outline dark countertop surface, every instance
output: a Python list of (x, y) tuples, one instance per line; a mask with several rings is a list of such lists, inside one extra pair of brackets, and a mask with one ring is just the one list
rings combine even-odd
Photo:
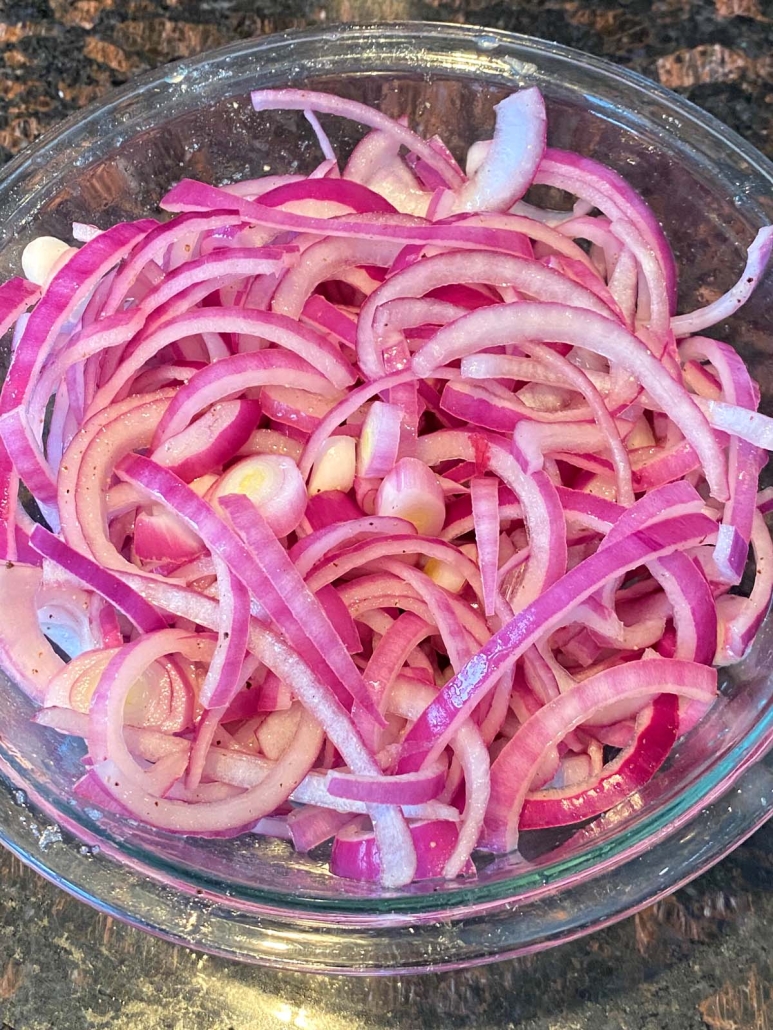
[[(773, 1025), (773, 827), (769, 824), (716, 868), (676, 894), (612, 928), (544, 954), (480, 969), (424, 977), (340, 979), (274, 973), (209, 958), (152, 938), (98, 914), (45, 882), (5, 852), (0, 852), (0, 1030), (280, 1030), (353, 1030), (360, 1027), (574, 1030), (769, 1030)], [(0, 0), (0, 162), (19, 152), (43, 130), (143, 69), (247, 36), (326, 22), (406, 18), (468, 22), (541, 36), (608, 57), (678, 90), (728, 123), (773, 158), (773, 0), (452, 0)]]

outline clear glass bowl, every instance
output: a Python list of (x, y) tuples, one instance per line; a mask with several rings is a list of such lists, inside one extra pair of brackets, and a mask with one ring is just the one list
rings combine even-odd
[[(69, 790), (80, 769), (81, 745), (30, 722), (31, 705), (12, 683), (0, 693), (0, 767), (8, 786), (0, 791), (0, 837), (19, 857), (68, 891), (119, 918), (186, 945), (240, 959), (297, 969), (350, 973), (411, 971), (464, 965), (532, 951), (581, 935), (632, 912), (695, 876), (740, 842), (771, 813), (773, 777), (763, 758), (773, 735), (773, 627), (766, 622), (749, 657), (726, 677), (721, 698), (702, 725), (680, 744), (666, 767), (634, 798), (567, 840), (525, 835), (522, 854), (481, 862), (476, 883), (421, 883), (396, 893), (330, 877), (323, 861), (294, 854), (285, 843), (247, 838), (229, 841), (186, 839), (148, 830), (75, 802)], [(145, 75), (49, 134), (5, 169), (0, 186), (0, 275), (16, 271), (22, 246), (41, 232), (66, 237), (73, 219), (106, 225), (150, 213), (169, 186), (184, 175), (217, 182), (310, 166), (319, 158), (305, 121), (294, 114), (256, 115), (249, 106), (249, 88), (293, 84), (339, 92), (397, 114), (405, 112), (424, 134), (440, 133), (457, 152), (492, 129), (492, 105), (515, 87), (538, 84), (549, 102), (551, 143), (596, 156), (619, 170), (644, 194), (662, 221), (679, 259), (683, 308), (711, 297), (734, 281), (755, 228), (773, 219), (773, 165), (724, 126), (683, 100), (636, 75), (554, 44), (486, 30), (434, 24), (397, 24), (309, 31), (249, 41)], [(773, 402), (773, 278), (769, 275), (727, 331), (762, 386), (764, 408)], [(333, 142), (345, 153), (358, 138), (352, 124), (332, 121)]]

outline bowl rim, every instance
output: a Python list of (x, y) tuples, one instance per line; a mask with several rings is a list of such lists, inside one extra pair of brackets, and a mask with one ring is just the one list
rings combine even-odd
[(524, 46), (535, 53), (579, 63), (608, 76), (616, 76), (677, 110), (684, 118), (741, 153), (751, 167), (773, 181), (773, 161), (717, 117), (682, 95), (637, 71), (577, 48), (525, 34), (470, 24), (421, 20), (398, 20), (386, 22), (344, 22), (308, 28), (294, 28), (262, 36), (249, 37), (139, 72), (122, 85), (110, 89), (104, 94), (45, 130), (39, 137), (0, 167), (0, 188), (7, 189), (17, 177), (32, 165), (42, 163), (42, 156), (73, 129), (86, 125), (92, 118), (118, 108), (129, 98), (154, 86), (181, 81), (181, 74), (208, 64), (214, 58), (222, 60), (248, 52), (252, 53), (289, 47), (298, 42), (310, 43), (318, 39), (333, 43), (343, 37), (402, 38), (409, 41), (434, 35), (458, 38), (459, 42), (481, 41), (481, 48), (493, 51), (501, 46)]
[[(47, 156), (65, 142), (70, 133), (121, 107), (148, 90), (173, 86), (192, 70), (240, 56), (282, 51), (295, 45), (358, 39), (404, 41), (415, 50), (442, 37), (468, 49), (477, 43), (480, 50), (518, 49), (583, 66), (610, 80), (618, 79), (676, 112), (681, 118), (737, 152), (756, 173), (773, 185), (773, 163), (712, 115), (643, 75), (572, 48), (523, 35), (475, 26), (438, 22), (407, 21), (389, 23), (337, 25), (290, 31), (241, 41), (146, 71), (65, 119), (9, 162), (0, 172), (0, 193), (10, 190), (32, 170), (46, 163)], [(241, 906), (236, 898), (228, 899), (234, 912), (244, 912), (243, 930), (265, 937), (261, 924), (274, 920), (285, 927), (295, 919), (334, 933), (373, 925), (381, 931), (420, 924), (430, 937), (434, 928), (449, 921), (469, 925), (491, 913), (509, 911), (520, 896), (511, 889), (517, 877), (480, 887), (466, 887), (444, 897), (442, 906), (427, 904), (432, 895), (409, 896), (408, 901), (372, 913), (373, 900), (357, 898), (351, 907), (307, 897), (261, 892), (262, 901), (251, 898)], [(687, 803), (682, 797), (666, 811), (654, 812), (624, 849), (611, 854), (607, 846), (603, 863), (591, 861), (597, 849), (591, 848), (577, 860), (557, 865), (563, 871), (529, 892), (530, 903), (583, 876), (591, 880), (635, 861), (653, 844), (646, 827), (654, 827), (659, 845), (693, 823), (700, 811), (713, 805), (747, 772), (773, 742), (773, 713), (772, 709), (726, 757), (724, 775), (716, 775), (708, 789)], [(137, 883), (143, 880), (155, 904), (168, 911), (175, 903), (163, 897), (169, 886), (217, 906), (223, 899), (210, 894), (172, 863), (125, 852), (116, 840), (109, 840), (30, 787), (21, 770), (0, 753), (0, 769), (15, 789), (27, 791), (34, 804), (76, 836), (102, 849), (91, 864), (110, 863), (111, 870), (130, 870)], [(129, 906), (114, 906), (89, 891), (89, 875), (80, 878), (31, 852), (10, 834), (7, 821), (0, 818), (0, 839), (24, 861), (72, 893), (111, 914), (179, 942), (228, 955), (302, 969), (304, 963), (268, 953), (262, 945), (249, 947), (245, 953), (205, 941), (188, 939), (181, 931), (168, 931), (169, 918), (146, 919)], [(532, 949), (496, 945), (480, 958), (467, 955), (463, 961), (484, 961)], [(741, 837), (704, 855), (693, 875), (715, 862)], [(772, 813), (767, 807), (750, 814), (741, 834), (746, 835)], [(607, 921), (622, 917), (635, 909), (611, 912)], [(308, 968), (326, 968), (321, 954)], [(458, 964), (450, 960), (432, 965), (435, 969)], [(397, 964), (392, 972), (419, 968)], [(354, 962), (336, 971), (356, 971)], [(651, 896), (664, 893), (662, 882)], [(567, 931), (560, 939), (576, 935)], [(676, 889), (676, 881), (665, 890)]]

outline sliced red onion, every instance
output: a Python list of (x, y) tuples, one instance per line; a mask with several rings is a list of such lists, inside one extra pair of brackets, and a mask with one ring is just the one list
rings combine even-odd
[(155, 433), (154, 446), (158, 447), (163, 440), (182, 431), (203, 409), (236, 393), (270, 384), (283, 385), (291, 375), (297, 387), (325, 394), (328, 390), (323, 378), (315, 372), (304, 359), (271, 351), (261, 351), (256, 353), (238, 354), (201, 369), (179, 390)]
[(177, 765), (178, 755), (165, 756), (150, 770), (144, 769), (130, 753), (123, 735), (124, 709), (129, 692), (134, 684), (156, 660), (178, 651), (191, 660), (198, 658), (208, 660), (212, 653), (212, 641), (206, 638), (199, 638), (180, 630), (164, 629), (146, 635), (119, 649), (110, 660), (101, 675), (90, 702), (88, 739), (90, 758), (96, 763), (111, 761), (128, 784), (146, 790), (149, 794), (161, 796), (168, 790), (166, 764), (167, 758), (172, 759), (176, 770), (171, 782), (179, 777), (187, 764), (187, 754), (180, 755), (181, 765)]
[[(298, 318), (315, 289), (323, 282), (348, 278), (355, 284), (367, 285), (356, 272), (364, 266), (390, 267), (399, 249), (399, 244), (381, 240), (371, 240), (347, 241), (333, 237), (313, 243), (304, 250), (302, 263), (284, 275), (277, 287), (271, 302), (272, 310), (281, 315)], [(358, 276), (352, 281), (352, 275)]]
[(317, 598), (332, 626), (350, 654), (359, 654), (362, 650), (362, 643), (360, 639), (354, 622), (338, 592), (334, 587), (328, 585), (317, 591)]
[(376, 514), (381, 517), (398, 518), (413, 524), (420, 535), (436, 536), (442, 528), (445, 518), (445, 502), (443, 493), (436, 476), (418, 459), (405, 457), (399, 461), (383, 480), (378, 490), (375, 505)]
[(538, 339), (565, 342), (600, 354), (634, 374), (661, 406), (668, 408), (672, 418), (699, 455), (714, 496), (719, 500), (727, 500), (727, 472), (724, 457), (702, 414), (686, 391), (677, 384), (652, 354), (627, 330), (589, 311), (578, 312), (560, 305), (537, 303), (506, 305), (501, 311), (485, 308), (470, 313), (452, 325), (443, 329), (413, 357), (413, 369), (418, 376), (430, 376), (437, 367), (476, 351), (482, 338), (488, 347)]
[(478, 558), (482, 581), (485, 613), (488, 618), (495, 613), (498, 584), (499, 525), (499, 493), (496, 479), (474, 476), (471, 480), (471, 493), (474, 527), (478, 551)]
[(318, 294), (313, 294), (307, 301), (303, 308), (302, 317), (307, 321), (322, 329), (329, 335), (352, 348), (356, 347), (356, 323), (339, 309)]
[[(175, 516), (163, 510), (156, 510), (149, 512), (140, 510), (134, 517), (133, 524), (132, 551), (134, 558), (139, 560), (144, 566), (169, 567), (193, 561), (203, 555), (205, 548), (200, 538)], [(137, 498), (133, 495), (126, 505), (126, 513), (130, 514), (136, 506)], [(111, 491), (111, 499), (118, 492), (119, 487)]]
[(130, 403), (114, 406), (87, 422), (82, 433), (77, 436), (65, 453), (63, 465), (59, 480), (58, 500), (62, 521), (62, 535), (70, 545), (89, 554), (106, 567), (126, 571), (135, 569), (118, 551), (106, 531), (107, 507), (104, 486), (111, 476), (115, 462), (136, 448), (145, 448), (150, 444), (154, 429), (168, 404), (168, 397), (162, 397), (139, 404), (134, 398)]
[(0, 416), (0, 438), (4, 447), (26, 487), (36, 497), (51, 525), (58, 529), (58, 514), (55, 507), (56, 501), (56, 483), (53, 474), (24, 414), (19, 407)]
[[(184, 519), (205, 542), (245, 584), (258, 603), (267, 610), (295, 646), (316, 665), (322, 664), (333, 687), (341, 692), (347, 691), (379, 718), (357, 671), (313, 596), (303, 587), (298, 601), (308, 610), (302, 621), (289, 607), (274, 577), (292, 576), (295, 572), (286, 556), (280, 567), (274, 567), (280, 553), (285, 553), (254, 505), (244, 495), (230, 494), (220, 502), (232, 518), (237, 518), (250, 540), (260, 532), (262, 545), (273, 542), (268, 568), (260, 560), (265, 556), (261, 546), (257, 551), (249, 550), (208, 505), (174, 475), (148, 459), (135, 456), (131, 461), (116, 469), (121, 478), (142, 487), (172, 511)], [(329, 661), (338, 666), (335, 671)]]
[[(372, 130), (355, 146), (344, 171), (344, 179), (365, 184), (388, 200), (400, 210), (418, 215), (426, 215), (431, 204), (431, 195), (422, 187), (423, 183), (411, 169), (420, 167), (422, 171), (427, 170), (435, 183), (445, 186), (446, 179), (410, 153), (404, 162), (399, 153), (401, 141), (386, 131)], [(444, 153), (450, 165), (461, 173), (452, 157)], [(408, 120), (401, 118), (397, 121), (405, 126)]]
[(486, 213), (463, 216), (451, 221), (429, 223), (425, 220), (405, 215), (366, 214), (325, 219), (281, 211), (231, 195), (222, 189), (184, 178), (163, 198), (161, 205), (165, 210), (184, 213), (211, 212), (219, 208), (239, 214), (246, 220), (282, 231), (308, 232), (316, 235), (358, 238), (388, 239), (406, 245), (439, 244), (468, 250), (491, 249), (524, 256), (524, 233), (538, 240), (547, 240), (558, 251), (590, 265), (590, 260), (581, 248), (549, 226), (518, 215)]
[(371, 777), (357, 775), (335, 770), (327, 775), (327, 789), (332, 796), (374, 804), (415, 805), (436, 798), (441, 791), (445, 782), (446, 771), (441, 764), (403, 775)]
[(377, 710), (340, 638), (335, 632), (318, 600), (307, 587), (266, 521), (244, 496), (231, 494), (223, 497), (221, 503), (235, 527), (270, 578), (275, 588), (285, 600), (300, 626), (305, 626), (307, 632), (327, 664), (353, 697), (373, 716)]
[(37, 524), (30, 535), (30, 544), (39, 553), (55, 562), (68, 572), (109, 601), (120, 611), (129, 618), (140, 631), (146, 633), (165, 628), (166, 622), (153, 607), (117, 576), (87, 557), (79, 553), (41, 526)]
[[(145, 336), (110, 378), (100, 388), (91, 402), (90, 413), (97, 411), (118, 397), (142, 365), (165, 347), (186, 337), (209, 332), (231, 332), (257, 335), (287, 349), (288, 362), (286, 366), (302, 372), (318, 367), (321, 371), (309, 380), (310, 388), (326, 393), (325, 379), (335, 387), (347, 386), (351, 381), (351, 372), (347, 364), (324, 338), (286, 316), (238, 308), (214, 309), (196, 309), (172, 319)], [(258, 354), (244, 354), (225, 360), (237, 363), (227, 369), (231, 375), (238, 366), (240, 372), (251, 372), (250, 358), (257, 359)], [(203, 370), (201, 374), (219, 372), (215, 379), (225, 378), (225, 369), (219, 368), (225, 362), (219, 362)], [(238, 358), (243, 358), (244, 370), (238, 364)], [(229, 395), (226, 391), (220, 393), (215, 399)], [(267, 366), (258, 362), (262, 371)]]
[[(543, 379), (551, 371), (555, 373), (560, 383), (565, 383), (579, 392), (588, 404), (589, 411), (603, 433), (615, 468), (618, 498), (621, 504), (630, 504), (633, 500), (630, 461), (620, 433), (591, 374), (584, 372), (546, 346), (527, 342), (523, 348), (538, 358), (537, 367), (545, 370), (537, 373)], [(511, 375), (518, 377), (518, 359), (507, 356), (484, 354), (464, 358), (462, 362), (463, 376), (477, 379)], [(530, 378), (534, 377), (536, 372), (530, 367)], [(606, 403), (615, 403), (610, 397)], [(579, 421), (580, 411), (575, 416)]]
[[(434, 624), (410, 611), (403, 611), (381, 635), (378, 644), (373, 647), (372, 653), (364, 672), (364, 677), (379, 704), (379, 711), (386, 712), (390, 691), (402, 668), (418, 645), (435, 631)], [(378, 750), (381, 740), (381, 728), (364, 714), (360, 722), (363, 737), (374, 750)], [(363, 612), (358, 613), (362, 619)]]
[(652, 777), (668, 756), (679, 733), (679, 700), (677, 696), (663, 693), (647, 706), (638, 717), (633, 737), (620, 754), (589, 779), (585, 778), (576, 784), (557, 789), (546, 789), (526, 795), (519, 819), (519, 830), (537, 829), (574, 823), (600, 814), (631, 795)]
[[(378, 766), (364, 747), (360, 738), (332, 692), (319, 680), (315, 678), (299, 658), (265, 628), (257, 629), (253, 621), (250, 633), (250, 650), (275, 671), (281, 680), (288, 682), (304, 704), (311, 706), (324, 729), (352, 770), (371, 775), (379, 771)], [(386, 886), (399, 886), (410, 881), (414, 873), (416, 861), (407, 827), (399, 814), (376, 805), (370, 811), (375, 820), (384, 867), (382, 880)], [(208, 598), (166, 584), (143, 581), (144, 590), (159, 599), (163, 596), (165, 604), (177, 613), (210, 626), (217, 625), (216, 604)], [(101, 773), (106, 776), (112, 771), (106, 765)], [(115, 796), (119, 788), (113, 782), (112, 791)]]
[(402, 556), (417, 554), (451, 563), (459, 570), (470, 585), (478, 598), (483, 598), (477, 566), (459, 548), (439, 540), (415, 535), (401, 534), (375, 540), (365, 540), (330, 555), (318, 563), (307, 577), (308, 584), (315, 591), (354, 570), (391, 556)]
[[(85, 691), (81, 688), (85, 686), (84, 677), (92, 678), (101, 674), (112, 655), (116, 653), (117, 647), (86, 650), (70, 659), (48, 683), (44, 700), (45, 707), (72, 709), (83, 715), (88, 712), (88, 706), (96, 681), (95, 679)], [(85, 738), (86, 732), (79, 734)]]
[(420, 440), (419, 457), (432, 466), (443, 460), (456, 459), (471, 461), (497, 475), (521, 501), (530, 542), (529, 564), (513, 597), (508, 599), (512, 605), (519, 607), (527, 604), (548, 585), (560, 577), (566, 569), (566, 535), (565, 524), (555, 487), (544, 472), (527, 474), (521, 465), (497, 440), (462, 431), (442, 431)]
[(456, 671), (461, 668), (474, 651), (474, 647), (459, 616), (452, 600), (442, 588), (438, 587), (429, 576), (400, 561), (386, 559), (379, 562), (382, 568), (401, 579), (405, 579), (428, 607), (431, 623), (436, 626), (443, 643), (443, 649), (448, 656), (452, 666)]
[(772, 509), (773, 511), (773, 488), (769, 487), (762, 490), (757, 494), (756, 501), (757, 510), (763, 515), (769, 514)]
[(330, 411), (307, 441), (299, 466), (301, 473), (307, 476), (323, 445), (337, 427), (353, 415), (362, 405), (379, 393), (413, 380), (413, 372), (407, 371), (388, 376), (382, 380), (368, 383), (354, 389)]
[(767, 449), (769, 444), (773, 444), (773, 421), (770, 417), (754, 411), (718, 400), (708, 400), (696, 396), (696, 403), (703, 412), (713, 428), (733, 435), (742, 440)]
[[(754, 481), (758, 478), (762, 455), (757, 447), (745, 440), (732, 435), (728, 447), (728, 470), (731, 496), (723, 514), (723, 523), (718, 536), (714, 559), (725, 581), (731, 584), (740, 582), (746, 563), (756, 501)], [(681, 353), (689, 359), (709, 360), (718, 374), (724, 397), (731, 403), (745, 409), (757, 409), (758, 393), (742, 361), (730, 347), (717, 341), (699, 338), (694, 338), (683, 342)]]
[(146, 335), (175, 316), (187, 311), (217, 289), (248, 276), (282, 270), (292, 261), (292, 251), (273, 248), (239, 248), (224, 254), (218, 253), (184, 264), (163, 279), (143, 297), (138, 306), (104, 317), (85, 326), (73, 336), (66, 348), (59, 351), (55, 359), (45, 369), (35, 388), (36, 402), (44, 405), (69, 367), (107, 349), (112, 349), (108, 359), (113, 359), (113, 364), (104, 366), (103, 372), (114, 367), (116, 354), (122, 354), (121, 348), (141, 331)]
[(326, 159), (337, 166), (337, 161), (335, 153), (326, 134), (312, 110), (304, 109), (304, 116), (311, 126), (313, 130), (322, 151)]
[(304, 515), (307, 500), (306, 487), (295, 462), (287, 455), (265, 454), (243, 459), (230, 467), (216, 482), (207, 494), (210, 501), (217, 508), (221, 498), (230, 494), (244, 495), (260, 513), (277, 536), (285, 536), (296, 529)]
[(746, 265), (737, 283), (729, 291), (707, 306), (689, 313), (672, 317), (671, 327), (676, 337), (690, 336), (718, 323), (734, 314), (748, 299), (756, 287), (767, 265), (773, 245), (773, 227), (766, 226), (759, 229), (755, 238), (748, 250)]
[[(0, 559), (16, 560), (17, 552), (14, 529), (19, 477), (5, 448), (0, 443)], [(22, 324), (26, 311), (39, 298), (40, 290), (38, 286), (19, 277), (15, 277), (0, 285), (0, 339), (14, 323)]]
[[(256, 93), (256, 106), (303, 110), (325, 155), (309, 176), (279, 175), (218, 188), (184, 179), (163, 202), (177, 217), (78, 232), (82, 248), (38, 240), (35, 279), (0, 285), (0, 332), (14, 324), (11, 369), (0, 399), (0, 503), (7, 606), (20, 616), (0, 639), (0, 665), (47, 708), (40, 723), (87, 740), (91, 756), (74, 792), (89, 803), (173, 832), (229, 838), (247, 832), (278, 836), (305, 850), (334, 837), (332, 871), (398, 888), (421, 876), (464, 874), (475, 846), (511, 847), (523, 826), (565, 825), (598, 815), (639, 789), (713, 702), (716, 664), (735, 662), (747, 652), (773, 595), (773, 548), (762, 514), (770, 506), (758, 480), (773, 421), (758, 412), (759, 392), (736, 354), (719, 341), (681, 336), (730, 313), (762, 277), (773, 233), (763, 229), (750, 249), (746, 278), (712, 306), (672, 319), (676, 284), (673, 257), (654, 215), (622, 178), (591, 159), (544, 148), (544, 105), (536, 89), (515, 94), (498, 106), (496, 137), (470, 149), (468, 180), (440, 138), (422, 140), (398, 121), (330, 95), (288, 90)], [(374, 128), (356, 148), (341, 178), (333, 148), (314, 111), (353, 117)], [(578, 198), (572, 212), (547, 211), (518, 200), (532, 183), (565, 189)], [(55, 531), (36, 526), (16, 499), (20, 476)], [(757, 569), (750, 597), (728, 592), (744, 570), (751, 543)], [(74, 657), (62, 664), (46, 636)], [(603, 742), (623, 750), (605, 764)]]
[(647, 564), (654, 578), (659, 582), (671, 605), (677, 640), (673, 657), (709, 664), (713, 663), (717, 640), (717, 616), (714, 600), (710, 586), (697, 564), (686, 555), (676, 552), (671, 555)]
[(599, 274), (592, 271), (583, 263), (565, 256), (552, 254), (542, 259), (542, 263), (584, 286), (602, 300), (616, 318), (630, 328), (633, 323), (633, 317), (625, 313), (617, 302), (611, 291)]
[(444, 156), (439, 155), (433, 147), (403, 125), (366, 105), (329, 94), (297, 89), (257, 90), (252, 92), (251, 97), (255, 111), (270, 110), (302, 110), (337, 115), (369, 126), (390, 135), (436, 170), (450, 186), (456, 186), (460, 180), (458, 169)]
[(398, 405), (375, 401), (370, 406), (361, 430), (359, 442), (357, 472), (359, 476), (381, 478), (389, 474), (396, 464), (400, 441), (400, 429), (403, 416), (402, 410)]
[(768, 611), (773, 593), (773, 546), (770, 533), (760, 512), (755, 512), (752, 528), (751, 541), (756, 566), (754, 583), (748, 599), (731, 594), (717, 598), (717, 612), (719, 619), (719, 637), (716, 664), (723, 665), (730, 664), (741, 659), (746, 654), (761, 623)]
[(350, 496), (339, 491), (332, 491), (319, 493), (310, 498), (307, 505), (303, 532), (298, 535), (303, 537), (305, 533), (324, 529), (333, 524), (358, 519), (364, 512)]
[[(171, 753), (183, 752), (187, 755), (190, 746), (188, 741), (153, 729), (124, 726), (124, 732), (127, 743), (133, 755), (140, 759), (154, 762)], [(88, 733), (88, 717), (85, 713), (68, 708), (48, 707), (38, 711), (33, 720), (40, 725), (49, 726), (64, 734), (78, 736), (85, 739)]]
[(553, 186), (567, 191), (597, 207), (613, 221), (621, 219), (626, 220), (635, 227), (652, 249), (662, 269), (666, 291), (672, 308), (676, 301), (676, 269), (673, 254), (661, 227), (650, 208), (620, 175), (591, 158), (555, 149), (547, 148), (534, 179), (534, 183)]
[(3, 611), (16, 613), (14, 620), (6, 619), (3, 631), (0, 635), (0, 653), (3, 667), (32, 699), (41, 702), (45, 694), (47, 684), (56, 675), (63, 665), (62, 659), (57, 656), (39, 627), (37, 611), (36, 594), (41, 584), (42, 571), (36, 567), (5, 562), (0, 567), (0, 607)]
[(133, 785), (115, 763), (109, 760), (96, 764), (92, 770), (110, 794), (135, 816), (155, 826), (175, 832), (200, 834), (214, 831), (241, 828), (274, 811), (289, 795), (313, 764), (321, 739), (321, 731), (312, 717), (304, 715), (297, 734), (288, 750), (257, 787), (239, 794), (229, 800), (192, 803), (157, 798)]
[(553, 700), (524, 723), (493, 763), (491, 773), (491, 801), (487, 812), (484, 846), (490, 849), (508, 851), (516, 845), (520, 816), (533, 773), (547, 749), (558, 744), (572, 730), (588, 719), (596, 710), (615, 700), (640, 697), (653, 697), (664, 692), (701, 701), (710, 701), (716, 693), (716, 670), (694, 663), (661, 658), (630, 663), (600, 673)]
[(291, 812), (286, 819), (294, 849), (303, 855), (333, 837), (354, 818), (353, 814), (337, 812), (328, 808), (308, 804)]
[(590, 291), (537, 262), (519, 257), (482, 250), (477, 253), (458, 251), (429, 257), (389, 277), (384, 284), (374, 291), (363, 306), (357, 328), (357, 356), (360, 367), (367, 377), (377, 379), (385, 374), (383, 359), (372, 327), (379, 307), (398, 298), (420, 296), (440, 287), (460, 283), (481, 283), (513, 287), (519, 291), (552, 302), (586, 308), (604, 316), (611, 316), (609, 309)]
[[(489, 772), (490, 758), (480, 732), (472, 720), (467, 720), (459, 729), (451, 744), (454, 754), (459, 760), (465, 779), (465, 803), (462, 822), (455, 846), (446, 860), (443, 871), (446, 877), (453, 878), (463, 873), (469, 866), (470, 857), (480, 834), (489, 800), (490, 792)], [(433, 691), (419, 687), (403, 678), (390, 700), (392, 709), (414, 721), (432, 700)]]
[(456, 209), (468, 211), (489, 210), (507, 210), (521, 198), (531, 184), (544, 153), (547, 122), (544, 101), (538, 89), (534, 87), (513, 93), (495, 107), (496, 123), (493, 142), (470, 179), (457, 193)]
[[(217, 782), (244, 788), (251, 788), (259, 785), (276, 763), (269, 758), (256, 754), (250, 754), (238, 749), (227, 750), (216, 745), (208, 753), (205, 766), (205, 774)], [(365, 802), (333, 796), (327, 786), (331, 772), (311, 771), (291, 794), (291, 801), (307, 806), (347, 815), (366, 814), (369, 807)], [(459, 821), (459, 811), (452, 806), (435, 801), (420, 804), (400, 806), (407, 817), (420, 819), (429, 818), (455, 822)], [(128, 726), (126, 732), (128, 740), (134, 731)]]
[(484, 648), (446, 685), (409, 733), (405, 744), (417, 743), (426, 748), (426, 752), (412, 755), (400, 764), (403, 769), (416, 768), (425, 760), (432, 761), (471, 709), (492, 687), (500, 675), (509, 669), (535, 639), (558, 626), (577, 605), (606, 582), (639, 565), (645, 558), (650, 560), (702, 542), (712, 531), (714, 523), (703, 515), (689, 515), (663, 520), (618, 541), (616, 545), (591, 556), (542, 593), (526, 610), (495, 634)]
[(243, 682), (243, 666), (247, 649), (250, 615), (249, 594), (245, 586), (219, 559), (215, 559), (215, 565), (218, 575), (218, 589), (221, 624), (217, 645), (199, 696), (199, 702), (205, 709), (225, 709), (235, 697)]
[(324, 417), (335, 405), (336, 399), (287, 386), (268, 385), (261, 388), (260, 403), (263, 414), (270, 419), (272, 423), (280, 423), (304, 434), (313, 432)]
[(670, 320), (673, 304), (668, 292), (668, 282), (662, 261), (643, 232), (638, 227), (623, 219), (614, 219), (610, 227), (612, 233), (634, 257), (640, 271), (638, 289), (639, 308), (643, 309), (646, 303), (647, 319), (646, 329), (640, 328), (640, 336), (652, 351), (666, 363), (669, 359), (668, 350), (670, 331)]
[[(336, 875), (350, 879), (374, 882), (383, 881), (382, 859), (373, 831), (362, 828), (356, 824), (349, 823), (338, 831), (334, 841), (330, 862), (331, 871)], [(453, 823), (442, 821), (421, 821), (410, 825), (411, 838), (417, 854), (416, 879), (420, 880), (440, 877), (457, 844), (458, 831)], [(475, 871), (470, 862), (462, 871), (466, 876)]]
[(359, 213), (378, 211), (395, 214), (396, 209), (380, 194), (362, 184), (345, 179), (316, 178), (301, 179), (281, 184), (260, 195), (261, 203), (270, 206), (279, 206), (304, 200), (335, 203)]
[(223, 224), (238, 225), (240, 220), (231, 216), (224, 219), (206, 215), (192, 214), (173, 226), (155, 223), (132, 250), (131, 254), (112, 281), (108, 294), (103, 303), (102, 314), (106, 316), (111, 315), (127, 302), (133, 300), (132, 291), (136, 281), (144, 276), (144, 283), (138, 292), (145, 292), (150, 282), (157, 282), (161, 277), (165, 254), (176, 244), (178, 248), (195, 239), (199, 233), (215, 228), (222, 229)]
[(168, 437), (152, 453), (153, 460), (168, 468), (185, 481), (190, 481), (221, 466), (235, 455), (245, 443), (256, 426), (260, 413), (260, 405), (256, 401), (242, 399), (213, 405), (202, 417), (178, 434)]
[(289, 684), (279, 679), (273, 672), (268, 672), (260, 689), (258, 700), (255, 707), (256, 712), (286, 711), (292, 704), (292, 696)]
[(415, 529), (412, 524), (402, 519), (377, 516), (359, 518), (355, 517), (341, 521), (329, 520), (327, 524), (311, 533), (293, 546), (290, 551), (290, 555), (300, 573), (304, 576), (331, 551), (344, 544), (354, 544), (359, 537), (379, 536), (412, 533)]
[(254, 735), (263, 754), (271, 761), (275, 761), (283, 754), (295, 735), (301, 715), (302, 708), (297, 702), (292, 704), (288, 710), (275, 712), (267, 716), (254, 731)]
[(84, 245), (56, 274), (26, 323), (23, 334), (16, 347), (3, 387), (0, 408), (2, 414), (11, 411), (21, 403), (40, 372), (60, 331), (79, 304), (83, 302), (99, 280), (126, 256), (132, 247), (155, 226), (155, 222), (149, 219), (132, 223), (122, 223), (108, 230)]

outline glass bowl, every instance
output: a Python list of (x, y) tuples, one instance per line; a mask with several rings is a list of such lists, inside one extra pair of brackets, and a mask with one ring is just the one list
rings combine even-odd
[[(247, 837), (226, 841), (186, 839), (150, 830), (74, 801), (70, 788), (80, 771), (81, 744), (30, 722), (31, 704), (12, 683), (0, 692), (0, 838), (16, 855), (60, 886), (106, 912), (182, 944), (231, 957), (294, 969), (347, 973), (402, 972), (460, 966), (533, 951), (581, 935), (635, 911), (695, 876), (738, 844), (772, 812), (773, 776), (764, 758), (773, 734), (773, 626), (766, 622), (748, 658), (724, 677), (721, 699), (652, 781), (629, 801), (563, 841), (525, 834), (521, 854), (480, 861), (477, 882), (427, 882), (393, 893), (329, 876), (323, 860), (296, 855), (285, 843)], [(713, 298), (736, 278), (755, 228), (773, 220), (773, 165), (712, 117), (637, 75), (557, 45), (489, 30), (432, 24), (394, 24), (317, 30), (248, 41), (145, 75), (60, 126), (6, 168), (0, 184), (0, 275), (18, 270), (20, 250), (34, 234), (67, 237), (73, 220), (107, 224), (148, 214), (168, 187), (184, 175), (219, 182), (312, 166), (319, 159), (307, 124), (296, 114), (255, 115), (249, 104), (249, 88), (293, 84), (339, 92), (395, 114), (405, 112), (425, 136), (438, 131), (457, 153), (492, 128), (492, 105), (516, 87), (537, 84), (548, 100), (551, 143), (598, 157), (619, 170), (644, 194), (665, 226), (682, 270), (681, 307)], [(727, 330), (761, 385), (764, 409), (773, 402), (773, 278), (769, 275)], [(329, 121), (334, 144), (345, 154), (359, 135), (351, 123)]]

